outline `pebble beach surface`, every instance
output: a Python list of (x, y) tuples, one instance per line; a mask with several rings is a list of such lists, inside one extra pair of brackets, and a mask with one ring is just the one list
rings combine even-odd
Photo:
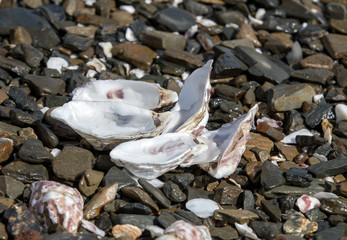
[[(234, 239), (301, 240), (347, 240), (347, 18), (347, 0), (337, 0), (118, 0), (0, 0), (0, 239), (32, 240), (93, 239), (224, 240)], [(210, 82), (213, 88), (209, 102), (208, 130), (216, 130), (226, 123), (232, 122), (257, 104), (259, 108), (244, 153), (234, 173), (221, 179), (214, 178), (197, 166), (178, 167), (152, 180), (136, 179), (125, 169), (111, 162), (109, 150), (97, 150), (74, 130), (51, 116), (52, 110), (71, 101), (73, 90), (91, 81), (127, 79), (155, 83), (166, 89), (180, 93), (185, 80), (195, 70), (202, 67), (209, 60), (213, 60)], [(164, 112), (173, 106), (166, 106)]]

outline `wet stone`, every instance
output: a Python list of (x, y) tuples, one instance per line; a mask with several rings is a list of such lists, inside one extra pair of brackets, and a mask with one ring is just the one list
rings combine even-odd
[(186, 194), (183, 193), (178, 185), (170, 181), (167, 182), (166, 181), (163, 187), (163, 191), (167, 198), (174, 202), (182, 202), (186, 200)]
[(297, 109), (301, 107), (304, 101), (305, 102), (311, 103), (314, 95), (316, 95), (314, 89), (310, 85), (304, 84), (293, 84), (295, 85), (280, 84), (270, 89), (267, 94), (267, 101), (269, 106), (271, 110), (276, 111), (287, 111)]
[(235, 55), (241, 60), (248, 65), (248, 72), (252, 75), (259, 78), (279, 83), (289, 78), (288, 74), (282, 67), (271, 60), (264, 55), (257, 52), (253, 49), (248, 47), (239, 46), (235, 48)]
[(134, 180), (122, 171), (117, 167), (116, 166), (112, 166), (107, 172), (104, 177), (102, 181), (103, 185), (106, 186), (116, 182), (118, 183), (118, 188), (121, 190), (123, 187), (128, 186), (135, 186), (136, 184), (135, 180)]
[(227, 209), (219, 209), (221, 210), (216, 210), (213, 215), (213, 218), (220, 221), (224, 220), (231, 224), (239, 223), (240, 224), (247, 224), (251, 221), (254, 221), (258, 219), (259, 218), (258, 215), (252, 212), (247, 210)]
[(336, 214), (344, 216), (347, 216), (347, 200), (339, 198), (327, 198), (329, 199), (324, 199), (321, 203), (320, 209), (325, 212), (331, 214)]
[(321, 69), (305, 68), (307, 69), (302, 69), (294, 71), (291, 73), (291, 77), (297, 80), (310, 83), (317, 83), (323, 85), (324, 85), (334, 77), (334, 73), (332, 71)]
[(226, 53), (218, 57), (215, 63), (213, 70), (213, 72), (217, 78), (229, 77), (236, 76), (247, 70), (247, 66), (232, 53)]
[(37, 221), (35, 217), (27, 207), (23, 204), (15, 204), (15, 205), (5, 211), (4, 216), (8, 221), (7, 230), (9, 235), (13, 237), (28, 231), (36, 231), (42, 234), (42, 230), (40, 225)]
[(250, 223), (250, 226), (254, 231), (257, 235), (259, 237), (263, 238), (267, 240), (274, 239), (275, 236), (282, 233), (282, 225), (284, 224), (279, 223), (267, 222), (255, 221)]
[(311, 174), (308, 174), (308, 171), (304, 169), (291, 168), (285, 172), (285, 178), (288, 183), (293, 186), (306, 187), (310, 186), (310, 182), (311, 182), (313, 177), (312, 176)]
[(64, 83), (66, 82), (61, 79), (57, 78), (52, 78), (44, 76), (40, 76), (28, 74), (24, 78), (24, 82), (28, 83), (31, 88), (33, 92), (36, 96), (42, 96), (48, 94), (56, 95), (57, 93), (61, 94), (65, 92), (65, 88), (66, 84)]
[(321, 123), (322, 119), (332, 119), (336, 116), (335, 115), (333, 111), (333, 108), (330, 104), (326, 103), (327, 104), (322, 104), (318, 105), (318, 107), (308, 112), (303, 114), (304, 118), (305, 118), (305, 122), (309, 127), (313, 128), (317, 126)]
[(24, 185), (22, 182), (15, 179), (9, 176), (0, 176), (0, 191), (4, 193), (6, 197), (8, 197), (14, 199), (15, 199), (21, 195), (24, 189)]
[(152, 48), (157, 49), (162, 49), (164, 50), (169, 49), (173, 49), (184, 50), (186, 44), (186, 40), (184, 36), (182, 35), (176, 34), (160, 31), (150, 30), (152, 31), (147, 31), (143, 33), (140, 37), (143, 44), (147, 45)]
[(141, 230), (142, 231), (148, 226), (154, 225), (155, 217), (153, 216), (149, 216), (137, 214), (112, 214), (111, 217), (112, 223), (113, 225), (120, 224), (130, 224), (139, 227)]
[(73, 146), (65, 146), (60, 154), (56, 157), (54, 159), (52, 163), (53, 173), (59, 178), (69, 181), (77, 181), (79, 177), (83, 174), (84, 171), (88, 169), (92, 169), (92, 162), (94, 161), (94, 157), (92, 153), (85, 149)]
[(219, 84), (215, 86), (215, 92), (218, 97), (228, 100), (232, 101), (236, 101), (241, 99), (244, 95), (246, 92), (246, 91), (226, 84)]
[[(31, 114), (27, 112), (25, 112), (19, 109), (11, 109), (9, 114), (11, 122), (16, 125), (22, 127), (26, 127), (31, 125), (41, 120), (42, 116), (38, 116), (34, 114)], [(36, 112), (39, 113), (41, 112)]]
[(260, 182), (262, 187), (266, 190), (268, 190), (277, 186), (284, 184), (285, 180), (283, 176), (283, 173), (281, 169), (280, 168), (269, 161), (265, 161), (263, 165), (260, 177)]
[(226, 240), (233, 239), (237, 239), (239, 236), (237, 230), (228, 225), (224, 227), (214, 227), (210, 228), (210, 232), (212, 237), (219, 239)]
[(301, 27), (301, 25), (299, 21), (295, 19), (287, 18), (280, 18), (274, 17), (272, 18), (268, 18), (264, 21), (262, 25), (261, 25), (256, 29), (261, 29), (266, 30), (271, 32), (278, 31), (287, 33), (292, 34), (298, 32)]
[(26, 140), (19, 150), (18, 153), (18, 157), (24, 161), (27, 162), (32, 163), (36, 163), (51, 162), (53, 159), (53, 157), (49, 151), (45, 149), (41, 141), (36, 139), (30, 139)]
[(35, 102), (31, 99), (29, 99), (25, 92), (21, 89), (15, 86), (11, 86), (9, 91), (8, 94), (12, 100), (16, 103), (17, 107), (23, 110), (36, 111), (38, 110), (38, 108)]
[(130, 203), (126, 205), (117, 210), (118, 213), (135, 214), (137, 214), (148, 215), (152, 213), (152, 210), (147, 206), (143, 204), (139, 203)]
[(153, 212), (154, 211), (157, 212), (159, 211), (159, 207), (158, 206), (149, 195), (149, 194), (140, 188), (134, 187), (123, 187), (121, 190), (122, 194), (133, 199), (134, 200), (143, 204), (151, 208)]
[(317, 240), (324, 240), (326, 239), (337, 240), (344, 239), (341, 237), (345, 236), (345, 232), (347, 227), (345, 223), (341, 223), (335, 227), (325, 229), (314, 233), (314, 238)]
[(272, 221), (277, 222), (281, 222), (281, 211), (279, 207), (269, 201), (265, 201), (267, 200), (261, 202), (261, 209), (269, 216)]
[(154, 58), (157, 56), (157, 53), (145, 46), (128, 42), (124, 43), (118, 44), (113, 47), (112, 52), (113, 56), (114, 56), (120, 59), (128, 62), (143, 70), (148, 69), (152, 63)]
[(36, 181), (47, 180), (49, 179), (49, 175), (47, 170), (44, 165), (38, 164), (29, 164), (25, 162), (21, 161), (16, 161), (8, 164), (4, 166), (1, 170), (1, 171), (4, 175), (9, 176), (20, 181), (24, 183), (32, 183)]
[(26, 63), (31, 67), (36, 67), (40, 66), (40, 63), (44, 56), (42, 52), (32, 46), (28, 44), (18, 44), (16, 47), (11, 50), (11, 55), (15, 57), (16, 58), (23, 60)]
[(38, 123), (35, 125), (37, 136), (41, 139), (43, 144), (46, 146), (50, 148), (52, 148), (56, 147), (59, 143), (59, 139), (58, 138), (48, 126), (42, 123)]
[(331, 57), (336, 58), (342, 58), (346, 56), (347, 54), (346, 50), (347, 46), (347, 36), (338, 34), (329, 34), (325, 36), (324, 36), (323, 40), (324, 46), (328, 52)]
[(290, 234), (302, 237), (307, 234), (313, 233), (313, 232), (317, 231), (318, 227), (318, 225), (316, 222), (312, 222), (304, 217), (296, 216), (287, 220), (283, 225), (283, 229), (284, 233)]
[[(305, 216), (312, 222), (318, 222), (323, 220), (327, 218), (327, 215), (322, 212), (319, 208), (314, 208), (310, 210), (306, 212), (305, 211)], [(333, 214), (332, 216), (334, 216)]]
[(160, 11), (155, 17), (156, 22), (162, 26), (163, 28), (172, 32), (184, 32), (188, 30), (191, 27), (196, 24), (195, 21), (194, 17), (189, 13), (179, 8), (171, 7), (173, 8), (167, 8)]

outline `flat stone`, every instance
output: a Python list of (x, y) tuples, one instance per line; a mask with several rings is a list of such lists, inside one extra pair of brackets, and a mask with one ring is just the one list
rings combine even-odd
[[(38, 116), (35, 114), (31, 114), (27, 112), (25, 112), (19, 109), (11, 109), (9, 114), (10, 116), (11, 123), (21, 127), (26, 127), (30, 126), (35, 123), (41, 120), (42, 116)], [(35, 113), (39, 113), (41, 112), (37, 112)]]
[(244, 191), (240, 188), (236, 186), (231, 185), (229, 186), (228, 186), (216, 189), (215, 192), (214, 201), (218, 202), (220, 204), (232, 204), (236, 205), (238, 199), (240, 194)]
[(13, 143), (10, 139), (4, 138), (0, 138), (0, 163), (5, 162), (7, 160), (8, 160), (12, 153), (13, 149)]
[(266, 30), (270, 32), (283, 32), (291, 34), (297, 33), (300, 30), (301, 26), (300, 22), (296, 19), (290, 18), (288, 18), (271, 17), (264, 20), (262, 25), (258, 26), (255, 30), (260, 29)]
[(195, 70), (195, 69), (203, 66), (204, 64), (198, 56), (194, 54), (189, 53), (185, 51), (177, 50), (165, 50), (162, 56), (162, 58), (167, 60), (184, 66), (191, 70)]
[(296, 147), (297, 146), (289, 145), (285, 144), (281, 142), (276, 142), (275, 145), (277, 149), (282, 153), (287, 160), (292, 161), (299, 153)]
[(65, 92), (65, 88), (66, 86), (65, 82), (61, 79), (57, 78), (52, 78), (44, 76), (41, 76), (29, 74), (24, 76), (24, 82), (28, 83), (31, 88), (33, 92), (36, 96), (42, 96), (48, 94), (56, 95), (57, 94), (61, 94)]
[(332, 71), (322, 69), (306, 68), (307, 69), (302, 69), (296, 70), (291, 73), (291, 77), (296, 79), (297, 80), (305, 82), (313, 83), (317, 83), (323, 85), (325, 85), (327, 81), (331, 80), (335, 75), (334, 74)]
[(325, 96), (325, 99), (328, 101), (336, 102), (345, 101), (347, 100), (347, 94), (344, 88), (332, 87), (330, 87)]
[(284, 134), (278, 129), (271, 126), (270, 126), (264, 122), (257, 124), (256, 130), (261, 133), (262, 133), (275, 140), (278, 141), (282, 140), (284, 138)]
[(133, 15), (126, 11), (120, 10), (117, 9), (117, 10), (111, 13), (111, 19), (114, 19), (118, 24), (120, 28), (121, 28), (130, 24), (134, 23), (134, 20)]
[(343, 88), (347, 87), (347, 69), (342, 65), (338, 65), (334, 68), (335, 76), (336, 74), (336, 79), (338, 86)]
[(250, 138), (246, 144), (246, 149), (251, 149), (255, 147), (257, 147), (266, 151), (269, 153), (270, 153), (274, 145), (274, 143), (268, 138), (261, 135), (261, 134), (250, 132)]
[(145, 46), (128, 42), (124, 42), (126, 43), (121, 43), (114, 46), (112, 50), (112, 55), (120, 59), (128, 62), (132, 64), (141, 69), (148, 69), (151, 65), (154, 59), (157, 55), (157, 53)]
[(36, 67), (40, 66), (40, 62), (41, 62), (44, 56), (42, 52), (39, 50), (28, 44), (18, 44), (15, 48), (11, 49), (11, 55), (18, 59), (22, 60), (23, 61), (31, 67)]
[(179, 8), (173, 7), (169, 8), (166, 8), (158, 12), (156, 16), (155, 17), (155, 21), (165, 29), (171, 32), (184, 32), (188, 30), (191, 27), (196, 24), (194, 17), (188, 12)]
[(0, 55), (0, 63), (1, 67), (14, 73), (20, 76), (23, 76), (27, 74), (31, 70), (29, 66), (25, 63), (19, 60), (15, 59), (6, 58), (6, 57)]
[(94, 26), (67, 26), (63, 29), (69, 34), (76, 35), (84, 37), (94, 37), (96, 32), (98, 28)]
[(331, 33), (323, 37), (323, 42), (324, 46), (332, 58), (341, 58), (346, 57), (347, 53), (347, 36), (345, 35), (335, 34), (331, 34)]
[(316, 53), (318, 54), (314, 54), (305, 58), (300, 61), (300, 65), (304, 68), (315, 68), (319, 69), (332, 70), (334, 66), (334, 62), (333, 61), (330, 57), (326, 55), (321, 53)]
[(328, 161), (315, 164), (309, 167), (307, 170), (319, 178), (323, 178), (329, 176), (334, 176), (345, 172), (347, 168), (347, 158), (337, 158)]
[(84, 173), (79, 182), (78, 188), (82, 194), (88, 197), (95, 193), (101, 182), (103, 178), (104, 174), (103, 172), (90, 169), (87, 169)]
[(39, 110), (36, 103), (31, 99), (29, 99), (27, 95), (22, 89), (15, 86), (11, 86), (9, 91), (8, 94), (14, 101), (16, 103), (17, 107), (23, 110), (28, 110), (32, 112), (37, 111)]
[(319, 104), (317, 108), (313, 109), (308, 112), (303, 114), (304, 118), (305, 118), (305, 122), (309, 127), (313, 128), (319, 125), (323, 119), (329, 119), (327, 120), (334, 119), (335, 117), (334, 111), (332, 105), (326, 103), (324, 104)]
[(222, 25), (226, 25), (231, 23), (241, 26), (244, 21), (244, 17), (242, 13), (238, 11), (218, 11), (220, 12), (216, 12), (216, 18), (218, 23)]
[(135, 180), (134, 180), (117, 167), (116, 166), (112, 166), (107, 172), (104, 177), (102, 182), (104, 186), (107, 186), (113, 183), (117, 182), (118, 184), (118, 188), (121, 189), (126, 186), (133, 186), (137, 185)]
[(158, 212), (159, 211), (159, 207), (158, 206), (149, 195), (149, 194), (140, 188), (134, 187), (123, 187), (121, 190), (124, 195), (129, 197), (133, 199), (138, 202), (139, 202), (151, 208), (154, 212)]
[(130, 224), (139, 227), (141, 230), (142, 232), (148, 226), (155, 225), (155, 223), (154, 222), (156, 217), (152, 216), (143, 215), (135, 214), (114, 214), (112, 215), (111, 216), (112, 224)]
[(5, 176), (3, 175), (1, 176), (0, 177), (0, 191), (7, 197), (14, 199), (18, 198), (22, 193), (25, 187), (23, 183), (9, 176)]
[(36, 231), (42, 234), (43, 232), (39, 222), (36, 219), (36, 218), (32, 212), (27, 208), (25, 204), (20, 204), (18, 203), (13, 206), (5, 211), (4, 216), (8, 221), (7, 227), (6, 227), (9, 235), (13, 237), (14, 237), (28, 231)]
[[(310, 210), (306, 212), (305, 211), (305, 216), (312, 222), (318, 222), (322, 221), (327, 218), (328, 218), (328, 216), (322, 212), (319, 208), (315, 208)], [(334, 216), (336, 215), (332, 215), (330, 216)]]
[(318, 227), (318, 226), (317, 222), (312, 222), (304, 217), (296, 216), (287, 220), (283, 225), (283, 229), (284, 233), (290, 234), (302, 237), (307, 234), (309, 234), (317, 231)]
[(92, 14), (85, 13), (81, 13), (83, 14), (78, 15), (76, 19), (77, 22), (86, 25), (92, 25), (96, 26), (109, 25), (117, 25), (118, 27), (118, 23), (117, 21), (113, 19), (100, 16)]
[(347, 34), (347, 30), (346, 26), (347, 22), (347, 19), (331, 19), (330, 22), (330, 26), (337, 31), (343, 34)]
[(93, 41), (93, 39), (89, 38), (87, 38), (76, 35), (69, 34), (64, 37), (63, 45), (67, 48), (72, 50), (73, 51), (84, 51), (88, 49), (92, 45)]
[(240, 224), (247, 224), (251, 221), (255, 221), (255, 220), (259, 219), (259, 216), (256, 214), (252, 212), (247, 210), (227, 209), (219, 209), (221, 210), (216, 210), (213, 215), (213, 218), (220, 221), (224, 220), (231, 224), (239, 223)]
[(188, 187), (187, 200), (188, 201), (193, 199), (198, 198), (212, 199), (214, 195), (214, 192), (208, 191), (201, 189), (194, 188), (190, 187)]
[(169, 208), (171, 204), (170, 200), (163, 194), (161, 190), (157, 188), (152, 185), (147, 181), (144, 179), (139, 179), (138, 181), (141, 186), (150, 194), (153, 199), (157, 201), (160, 205), (166, 208)]
[(325, 239), (334, 240), (340, 240), (344, 239), (346, 229), (346, 225), (344, 222), (343, 224), (339, 224), (335, 227), (333, 227), (319, 231), (315, 233), (314, 234), (314, 238), (317, 240), (327, 240)]
[(135, 214), (150, 215), (152, 212), (152, 210), (147, 206), (143, 204), (139, 203), (129, 203), (122, 207), (117, 210), (118, 213)]
[(289, 78), (289, 74), (279, 65), (274, 62), (264, 55), (257, 52), (252, 48), (241, 46), (235, 47), (235, 55), (241, 60), (248, 65), (248, 72), (253, 76), (263, 79), (279, 83)]
[(245, 38), (246, 39), (238, 39), (222, 41), (221, 45), (229, 48), (234, 49), (238, 46), (243, 46), (247, 47), (254, 48), (253, 42), (249, 39)]
[(240, 28), (239, 31), (235, 37), (237, 39), (247, 39), (251, 40), (255, 48), (256, 47), (261, 47), (262, 45), (258, 39), (256, 35), (256, 33), (253, 29), (251, 25), (246, 23), (243, 23)]
[(280, 208), (282, 213), (285, 213), (286, 211), (293, 210), (298, 197), (297, 196), (289, 195), (284, 195), (286, 196), (279, 197), (277, 201), (278, 201), (279, 205)]
[(1, 89), (0, 90), (0, 104), (4, 102), (5, 100), (9, 98), (5, 91)]
[(314, 18), (314, 16), (310, 9), (300, 2), (297, 2), (293, 0), (284, 0), (280, 6), (279, 5), (279, 9), (284, 10), (288, 16), (294, 17), (307, 20)]
[(9, 176), (13, 178), (26, 184), (28, 183), (30, 184), (37, 181), (47, 180), (49, 179), (49, 175), (47, 170), (46, 167), (40, 164), (31, 164), (21, 161), (14, 161), (2, 167), (1, 171), (4, 175)]
[(276, 111), (287, 111), (296, 109), (301, 108), (303, 102), (311, 103), (314, 95), (316, 95), (315, 91), (310, 85), (304, 84), (296, 84), (290, 85), (284, 84), (280, 84), (270, 89), (267, 94), (267, 101), (269, 106), (271, 110)]
[(224, 227), (214, 227), (210, 228), (210, 232), (211, 236), (218, 239), (225, 240), (235, 239), (239, 238), (239, 235), (236, 229), (231, 227), (231, 226), (228, 225)]
[(19, 26), (10, 30), (10, 34), (9, 39), (11, 44), (15, 44), (15, 45), (24, 43), (25, 44), (30, 44), (32, 43), (32, 39), (30, 33), (23, 27)]
[(264, 212), (269, 216), (272, 221), (277, 222), (281, 222), (281, 212), (280, 208), (269, 201), (265, 201), (267, 200), (261, 202), (261, 207)]
[(0, 124), (0, 135), (11, 135), (9, 136), (13, 135), (17, 135), (17, 133), (21, 128), (17, 126), (6, 123), (1, 121)]
[(281, 223), (265, 222), (259, 221), (255, 221), (250, 223), (250, 226), (254, 231), (257, 235), (257, 236), (268, 240), (269, 239), (274, 239), (275, 236), (281, 233), (282, 233), (282, 228), (283, 224)]
[(317, 185), (313, 182), (312, 182), (310, 186), (311, 187), (304, 187), (306, 188), (293, 186), (282, 185), (274, 188), (266, 192), (264, 192), (264, 196), (268, 198), (274, 198), (287, 195), (305, 195), (303, 194), (309, 195), (313, 195), (316, 193), (324, 191), (324, 187)]
[(140, 40), (141, 38), (142, 43), (154, 49), (160, 49), (164, 50), (171, 49), (184, 50), (186, 43), (186, 39), (183, 35), (160, 31), (154, 30), (147, 30), (147, 31), (140, 35)]
[(247, 70), (248, 67), (232, 53), (227, 53), (220, 55), (217, 59), (214, 65), (213, 72), (215, 76), (215, 77), (219, 78), (236, 76)]
[(237, 101), (239, 100), (245, 95), (246, 91), (226, 84), (219, 84), (214, 87), (215, 92), (217, 96), (227, 100), (233, 101)]
[(36, 132), (38, 136), (42, 141), (42, 143), (46, 146), (50, 148), (52, 148), (56, 147), (59, 143), (59, 139), (58, 138), (48, 126), (42, 123), (38, 123), (34, 126), (36, 127)]
[(26, 140), (19, 150), (18, 153), (18, 157), (24, 161), (27, 162), (32, 163), (36, 163), (51, 162), (53, 159), (53, 157), (49, 151), (45, 149), (41, 141), (40, 140), (30, 138), (30, 139)]
[(311, 174), (308, 174), (308, 171), (304, 169), (291, 168), (285, 172), (285, 176), (286, 180), (289, 184), (293, 186), (306, 187), (310, 186), (310, 183), (312, 180), (313, 179)]
[(109, 203), (110, 203), (115, 199), (117, 192), (118, 188), (118, 184), (117, 183), (113, 183), (113, 184), (106, 186), (102, 188), (95, 194), (93, 196), (87, 203), (84, 207), (83, 212), (83, 218), (87, 220), (93, 219), (98, 216), (102, 208)]
[(92, 153), (85, 149), (73, 146), (66, 145), (63, 149), (61, 153), (56, 157), (54, 159), (52, 163), (53, 173), (59, 178), (69, 181), (77, 181), (79, 177), (83, 174), (86, 169), (92, 169), (92, 162), (94, 161), (94, 157)]
[(265, 161), (263, 165), (260, 177), (260, 182), (262, 187), (266, 190), (268, 190), (277, 186), (281, 185), (285, 183), (285, 180), (283, 176), (283, 172), (280, 168), (269, 161)]
[(326, 13), (330, 18), (335, 19), (346, 19), (347, 17), (347, 10), (346, 3), (344, 6), (343, 1), (337, 2), (339, 1), (325, 1), (328, 2), (326, 6)]

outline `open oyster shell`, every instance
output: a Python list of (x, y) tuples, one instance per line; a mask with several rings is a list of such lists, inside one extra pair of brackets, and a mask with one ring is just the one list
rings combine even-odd
[(175, 168), (182, 163), (200, 155), (202, 153), (208, 150), (208, 145), (203, 141), (199, 141), (199, 139), (188, 133), (170, 133), (162, 135), (149, 139), (142, 139), (140, 140), (127, 142), (120, 144), (109, 153), (112, 160), (116, 165), (127, 168), (131, 173), (140, 178), (151, 179), (155, 178)]
[[(254, 119), (255, 115), (258, 110), (258, 105), (256, 105), (248, 111), (248, 113), (241, 116), (236, 120), (230, 123), (225, 124), (221, 127), (214, 131), (203, 131), (202, 136), (211, 140), (215, 142), (221, 154), (218, 155), (216, 161), (209, 163), (204, 163), (200, 164), (200, 167), (209, 173), (209, 174), (218, 179), (225, 177), (233, 173), (238, 165), (241, 159), (242, 155), (246, 148), (246, 144), (249, 138), (249, 133), (254, 123)], [(215, 151), (215, 149), (209, 148), (209, 151)]]
[(155, 109), (175, 103), (178, 99), (177, 93), (173, 91), (162, 88), (157, 84), (142, 81), (128, 80), (98, 80), (96, 81), (88, 82), (82, 86), (77, 88), (73, 92), (73, 101), (113, 101), (122, 102), (146, 109)]
[(61, 107), (54, 109), (51, 113), (52, 117), (63, 122), (72, 128), (89, 142), (98, 150), (110, 149), (120, 142), (136, 139), (143, 137), (152, 137), (160, 134), (169, 121), (170, 112), (158, 113), (121, 102), (114, 102), (108, 101), (104, 102), (74, 101), (70, 101)]
[(200, 128), (203, 129), (208, 121), (208, 105), (212, 88), (210, 84), (210, 74), (212, 67), (213, 60), (209, 60), (203, 67), (196, 70), (186, 79), (182, 88), (179, 96), (178, 101), (175, 106), (171, 111), (172, 113), (170, 123), (166, 127), (162, 133), (179, 132), (192, 132)]

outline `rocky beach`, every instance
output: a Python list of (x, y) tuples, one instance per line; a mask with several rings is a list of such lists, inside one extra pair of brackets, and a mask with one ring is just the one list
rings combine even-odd
[(136, 240), (227, 240), (231, 239), (300, 240), (347, 240), (347, 0), (27, 0), (0, 0), (0, 239), (31, 240), (93, 240), (101, 239)]

